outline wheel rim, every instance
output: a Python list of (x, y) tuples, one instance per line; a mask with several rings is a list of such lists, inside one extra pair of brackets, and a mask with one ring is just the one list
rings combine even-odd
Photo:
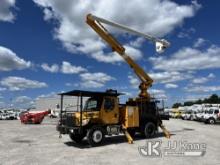
[(210, 124), (214, 124), (214, 120), (210, 120)]
[(102, 138), (102, 136), (103, 136), (101, 131), (99, 130), (97, 130), (93, 132), (93, 141), (97, 143), (101, 142)]

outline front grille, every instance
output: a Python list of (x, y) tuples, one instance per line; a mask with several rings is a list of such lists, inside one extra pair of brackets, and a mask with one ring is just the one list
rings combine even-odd
[(66, 121), (64, 122), (67, 127), (71, 127), (75, 126), (75, 120), (76, 120), (72, 113), (71, 114), (67, 113), (69, 114), (66, 114)]

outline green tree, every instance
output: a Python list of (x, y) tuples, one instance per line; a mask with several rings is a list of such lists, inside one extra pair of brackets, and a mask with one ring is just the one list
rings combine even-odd
[(202, 103), (216, 104), (216, 103), (220, 104), (220, 97), (216, 94), (211, 95), (209, 98), (202, 99), (204, 100), (199, 99), (195, 101), (190, 101), (184, 102), (184, 104), (182, 105), (181, 103), (177, 103), (173, 104), (172, 108), (173, 107), (174, 108), (178, 108), (179, 106), (183, 106), (183, 105), (186, 106), (190, 106), (194, 104), (204, 104)]
[(172, 108), (179, 108), (177, 107), (181, 106), (183, 105), (181, 103), (177, 103), (173, 104)]
[(209, 100), (209, 103), (219, 103), (219, 99), (218, 95), (214, 94), (210, 96), (208, 100)]
[(186, 101), (188, 102), (184, 102), (184, 106), (190, 106), (194, 104), (194, 102), (192, 101)]
[(202, 104), (204, 102), (200, 99), (194, 102), (196, 104)]

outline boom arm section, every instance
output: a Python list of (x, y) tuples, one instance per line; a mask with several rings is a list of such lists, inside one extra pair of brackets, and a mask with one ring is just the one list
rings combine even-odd
[(86, 19), (87, 24), (91, 26), (94, 31), (104, 40), (112, 47), (112, 50), (117, 52), (129, 65), (134, 71), (141, 81), (139, 88), (141, 90), (139, 94), (140, 97), (150, 99), (150, 96), (148, 92), (147, 91), (148, 88), (152, 85), (153, 81), (151, 77), (136, 63), (134, 61), (130, 56), (125, 53), (125, 49), (105, 28), (100, 22), (100, 21), (106, 23), (106, 21), (107, 21), (109, 25), (109, 21), (96, 17), (90, 14), (87, 15), (87, 21)]

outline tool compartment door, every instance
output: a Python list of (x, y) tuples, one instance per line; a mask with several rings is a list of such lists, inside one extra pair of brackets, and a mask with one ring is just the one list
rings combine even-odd
[(104, 97), (103, 104), (101, 110), (101, 119), (104, 124), (117, 124), (119, 120), (119, 112), (118, 101), (117, 97)]
[(132, 127), (139, 127), (139, 114), (138, 107), (136, 106), (126, 106), (125, 113), (125, 125), (127, 128)]

